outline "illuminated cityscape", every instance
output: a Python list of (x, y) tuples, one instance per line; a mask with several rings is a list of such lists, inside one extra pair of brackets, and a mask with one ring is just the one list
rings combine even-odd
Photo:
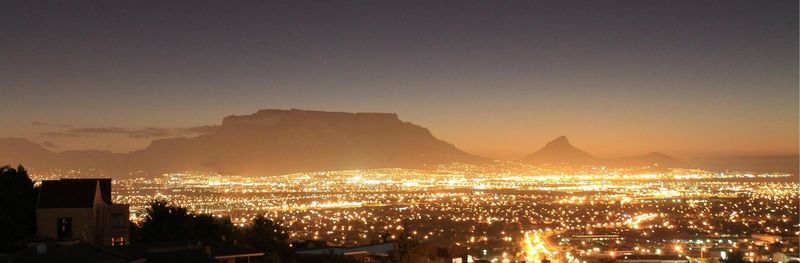
[[(114, 180), (114, 202), (130, 204), (132, 221), (140, 221), (148, 201), (164, 199), (197, 212), (228, 218), (242, 228), (257, 214), (262, 214), (282, 224), (292, 241), (323, 240), (338, 246), (354, 246), (370, 244), (386, 238), (390, 240), (406, 232), (422, 242), (447, 247), (474, 257), (503, 262), (538, 262), (545, 259), (555, 262), (589, 262), (629, 255), (675, 255), (701, 261), (722, 259), (735, 250), (743, 249), (749, 261), (770, 261), (774, 251), (795, 252), (799, 235), (800, 185), (792, 174), (714, 173), (700, 170), (678, 169), (661, 172), (635, 173), (630, 171), (588, 167), (555, 174), (555, 168), (545, 169), (517, 163), (496, 161), (493, 165), (481, 166), (460, 164), (442, 165), (425, 169), (379, 169), (300, 173), (278, 176), (246, 177), (205, 173), (173, 173), (152, 177), (137, 177)], [(97, 171), (77, 171), (82, 177)], [(47, 178), (46, 172), (36, 176)]]
[(55, 1), (0, 0), (0, 245), (1, 263), (800, 263), (800, 0), (533, 0), (515, 1), (467, 0), (292, 0), (288, 1), (150, 0)]

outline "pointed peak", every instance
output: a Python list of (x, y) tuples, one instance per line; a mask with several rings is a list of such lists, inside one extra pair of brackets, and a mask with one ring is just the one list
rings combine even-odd
[(569, 141), (566, 136), (560, 136), (555, 139), (547, 143), (540, 151), (544, 150), (547, 151), (562, 151), (579, 152), (582, 154), (588, 155), (579, 149), (573, 146)]
[(560, 136), (555, 139), (547, 143), (547, 145), (570, 145), (570, 143), (566, 136)]
[(587, 153), (571, 145), (566, 136), (560, 136), (549, 142), (543, 147), (537, 151), (525, 157), (525, 160), (530, 163), (570, 164), (586, 164), (593, 161), (594, 157)]

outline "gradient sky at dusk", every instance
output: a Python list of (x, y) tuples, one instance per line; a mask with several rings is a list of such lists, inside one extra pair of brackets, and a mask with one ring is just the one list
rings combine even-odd
[(122, 152), (144, 147), (153, 139), (167, 135), (136, 136), (123, 132), (110, 135), (65, 136), (57, 134), (70, 129), (114, 127), (126, 131), (146, 128), (173, 129), (218, 124), (225, 115), (248, 114), (264, 108), (294, 108), (340, 111), (396, 112), (400, 118), (429, 128), (436, 136), (474, 154), (513, 159), (534, 151), (552, 138), (564, 134), (580, 147), (599, 156), (617, 156), (659, 151), (677, 155), (727, 154), (794, 154), (798, 153), (798, 1), (633, 1), (254, 1), (178, 1), (0, 1), (0, 91), (5, 98), (0, 107), (0, 137), (26, 137), (38, 142), (50, 142), (53, 150), (104, 149)]

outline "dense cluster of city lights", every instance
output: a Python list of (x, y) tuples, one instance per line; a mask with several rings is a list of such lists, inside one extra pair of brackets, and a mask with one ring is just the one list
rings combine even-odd
[[(703, 257), (702, 252), (746, 250), (751, 260), (763, 259), (777, 249), (793, 250), (791, 241), (775, 244), (759, 243), (752, 235), (796, 236), (800, 233), (798, 200), (800, 187), (795, 176), (784, 174), (716, 173), (697, 170), (638, 171), (588, 167), (576, 170), (554, 170), (499, 162), (492, 165), (480, 166), (458, 164), (438, 166), (427, 169), (381, 169), (300, 173), (277, 176), (247, 177), (200, 172), (185, 172), (114, 180), (114, 202), (131, 204), (133, 221), (139, 220), (148, 202), (157, 199), (165, 199), (196, 212), (229, 218), (235, 225), (244, 226), (257, 214), (262, 214), (282, 224), (292, 240), (318, 239), (345, 246), (360, 245), (396, 238), (404, 232), (421, 241), (442, 246), (461, 247), (476, 257), (508, 262), (526, 259), (531, 263), (547, 258), (553, 262), (579, 262), (591, 258), (636, 254), (673, 254), (682, 256)], [(36, 173), (37, 179), (52, 179), (59, 177), (57, 172)], [(79, 173), (66, 176), (87, 176)]]

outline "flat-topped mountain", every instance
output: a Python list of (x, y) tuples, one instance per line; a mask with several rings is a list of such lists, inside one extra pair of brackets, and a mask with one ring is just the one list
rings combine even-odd
[(187, 171), (210, 171), (228, 174), (265, 175), (311, 171), (391, 167), (412, 168), (451, 162), (482, 162), (486, 159), (459, 150), (453, 145), (435, 138), (427, 129), (411, 123), (401, 121), (396, 114), (384, 113), (354, 113), (293, 110), (262, 110), (250, 115), (225, 117), (219, 129), (212, 133), (190, 138), (175, 138), (155, 140), (147, 148), (124, 154), (115, 154), (99, 151), (54, 153), (34, 143), (22, 139), (8, 140), (18, 144), (12, 148), (0, 145), (0, 160), (23, 163), (30, 166), (61, 167), (86, 167), (90, 165), (117, 173), (141, 170), (152, 172)]
[(436, 138), (425, 128), (400, 120), (397, 115), (386, 113), (353, 113), (294, 110), (263, 110), (251, 115), (225, 117), (217, 132), (192, 138), (180, 138), (157, 140), (145, 149), (130, 154), (136, 163), (144, 163), (173, 170), (184, 170), (200, 168), (235, 174), (272, 174), (308, 171), (385, 167), (411, 167), (452, 162), (473, 162), (482, 160), (482, 158), (463, 152), (452, 145)]
[(578, 166), (591, 165), (611, 167), (636, 167), (671, 168), (686, 167), (686, 164), (662, 153), (653, 152), (644, 155), (615, 158), (601, 158), (595, 157), (573, 146), (565, 136), (561, 136), (549, 142), (542, 148), (520, 160), (526, 163), (537, 165), (555, 165)]

